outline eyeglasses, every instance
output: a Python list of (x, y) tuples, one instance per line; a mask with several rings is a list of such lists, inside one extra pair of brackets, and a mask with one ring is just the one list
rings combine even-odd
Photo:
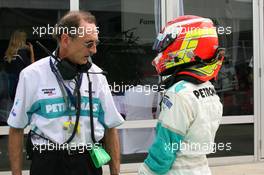
[(84, 46), (87, 48), (92, 48), (95, 44), (95, 46), (99, 45), (100, 41), (98, 40), (94, 41), (89, 41), (84, 43)]

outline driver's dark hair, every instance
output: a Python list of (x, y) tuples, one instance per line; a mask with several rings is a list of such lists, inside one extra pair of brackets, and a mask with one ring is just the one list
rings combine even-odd
[(77, 29), (80, 27), (80, 24), (83, 19), (86, 22), (96, 24), (96, 19), (94, 15), (87, 11), (70, 11), (64, 15), (57, 23), (54, 28), (53, 37), (55, 39), (58, 41), (60, 41), (61, 37), (62, 34), (68, 32), (68, 36), (69, 35), (72, 37), (76, 37), (77, 35), (78, 34), (74, 35), (70, 33), (69, 34), (69, 30), (74, 28)]

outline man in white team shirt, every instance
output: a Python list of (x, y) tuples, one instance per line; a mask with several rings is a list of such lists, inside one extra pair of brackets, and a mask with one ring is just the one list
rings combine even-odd
[(148, 155), (144, 162), (139, 169), (138, 174), (143, 175), (161, 174), (172, 175), (211, 175), (206, 155), (213, 152), (215, 134), (219, 126), (222, 115), (222, 105), (214, 87), (209, 80), (214, 79), (217, 75), (224, 59), (224, 50), (219, 48), (218, 43), (218, 37), (213, 23), (210, 19), (188, 15), (179, 17), (167, 23), (165, 27), (158, 36), (153, 47), (160, 54), (152, 61), (159, 75), (168, 77), (162, 82), (166, 90), (163, 96), (161, 106), (161, 110), (156, 130), (156, 137), (152, 145), (149, 150)]
[[(10, 127), (9, 138), (9, 152), (12, 171), (13, 175), (21, 175), (22, 165), (23, 129), (30, 124), (32, 132), (30, 140), (34, 145), (34, 150), (31, 156), (32, 162), (30, 169), (30, 175), (70, 175), (74, 174), (89, 175), (102, 175), (102, 168), (96, 168), (92, 161), (88, 151), (94, 142), (91, 136), (90, 110), (88, 81), (87, 70), (98, 74), (89, 74), (92, 85), (92, 106), (94, 125), (94, 137), (97, 143), (104, 138), (104, 142), (107, 150), (111, 157), (110, 166), (110, 171), (112, 175), (119, 174), (120, 165), (119, 144), (117, 132), (114, 128), (120, 125), (123, 121), (114, 104), (105, 75), (99, 73), (103, 71), (94, 64), (88, 64), (88, 57), (96, 53), (96, 46), (98, 42), (98, 31), (95, 18), (91, 13), (82, 11), (76, 12), (73, 11), (66, 14), (57, 24), (57, 30), (54, 35), (58, 43), (58, 48), (55, 53), (57, 60), (51, 56), (44, 58), (29, 66), (21, 72), (14, 104), (9, 116), (8, 123)], [(49, 144), (64, 144), (72, 135), (76, 125), (75, 134), (69, 144), (70, 146), (65, 149), (50, 147), (44, 147)], [(67, 30), (60, 30), (59, 27), (69, 28)], [(60, 64), (60, 61), (66, 63), (67, 66)], [(66, 150), (70, 148), (75, 148), (75, 150)], [(77, 117), (79, 115), (79, 122), (76, 121)], [(70, 31), (75, 29), (75, 33)], [(84, 150), (77, 150), (80, 148)]]

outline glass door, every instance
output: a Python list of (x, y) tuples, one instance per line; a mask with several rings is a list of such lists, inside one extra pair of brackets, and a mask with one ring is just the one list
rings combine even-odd
[(258, 91), (260, 95), (257, 94), (256, 96), (260, 98), (260, 102), (258, 106), (260, 110), (260, 114), (259, 116), (260, 122), (258, 122), (258, 132), (260, 136), (261, 137), (257, 137), (257, 142), (260, 147), (259, 146), (260, 158), (263, 159), (264, 157), (264, 113), (263, 103), (264, 101), (264, 79), (263, 75), (264, 65), (264, 48), (263, 50), (264, 42), (264, 33), (263, 35), (264, 29), (264, 1), (262, 0), (260, 0), (258, 5), (259, 15), (260, 13), (258, 20), (259, 18), (259, 30), (258, 34), (259, 42), (259, 48), (257, 49), (259, 52), (259, 59), (258, 61), (255, 65), (259, 67), (258, 70), (259, 74), (258, 78), (260, 79), (256, 84), (258, 85), (259, 89), (259, 91)]
[(254, 155), (254, 108), (253, 83), (254, 71), (253, 60), (258, 58), (253, 55), (253, 0), (200, 0), (198, 5), (194, 5), (196, 0), (184, 0), (183, 7), (184, 15), (193, 15), (211, 18), (217, 24), (217, 31), (220, 38), (220, 46), (226, 48), (225, 60), (215, 86), (224, 106), (223, 117), (222, 124), (219, 129), (216, 136), (216, 143), (230, 144), (231, 149), (223, 150), (219, 150), (214, 154), (209, 155), (209, 157), (244, 156)]

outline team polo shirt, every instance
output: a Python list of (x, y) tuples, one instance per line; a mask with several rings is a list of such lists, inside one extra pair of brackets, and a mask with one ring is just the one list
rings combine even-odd
[(139, 169), (139, 174), (142, 175), (164, 174), (169, 175), (211, 175), (210, 170), (208, 166), (208, 162), (205, 155), (214, 152), (214, 140), (216, 132), (219, 126), (222, 115), (223, 109), (222, 105), (213, 85), (209, 81), (198, 85), (196, 85), (186, 81), (179, 81), (169, 88), (163, 97), (159, 119), (156, 129), (156, 137), (148, 153), (148, 156), (142, 165)]
[[(30, 124), (32, 130), (41, 135), (57, 143), (63, 144), (66, 140), (63, 128), (63, 123), (69, 121), (69, 116), (71, 116), (74, 122), (76, 118), (76, 111), (74, 106), (67, 107), (61, 89), (54, 73), (52, 72), (50, 64), (50, 59), (54, 62), (53, 58), (46, 57), (25, 68), (20, 74), (15, 100), (8, 119), (8, 125), (15, 128), (24, 128)], [(115, 106), (108, 83), (104, 75), (100, 74), (90, 74), (90, 78), (92, 82), (92, 99), (93, 105), (94, 127), (95, 139), (98, 141), (103, 138), (105, 129), (119, 126), (124, 121)], [(81, 107), (79, 123), (80, 123), (80, 136), (81, 140), (78, 141), (84, 144), (92, 143), (90, 125), (88, 83), (87, 74), (83, 74), (82, 77), (80, 90), (81, 96)], [(63, 82), (66, 87), (73, 93), (75, 86), (74, 80), (64, 80)], [(36, 144), (43, 144), (47, 141), (39, 137), (35, 137), (31, 140)], [(100, 68), (93, 63), (92, 66), (89, 70), (89, 72), (103, 72)], [(70, 100), (67, 95), (68, 102)]]

